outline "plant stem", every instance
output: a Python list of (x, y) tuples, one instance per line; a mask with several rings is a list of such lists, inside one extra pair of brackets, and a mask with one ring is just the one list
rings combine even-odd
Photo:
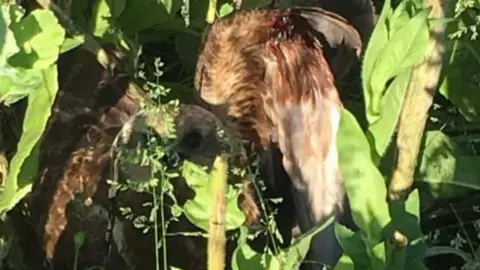
[[(442, 58), (445, 48), (444, 34), (445, 30), (445, 24), (437, 24), (430, 30), (430, 40), (428, 45), (426, 54), (422, 62), (413, 68), (411, 80), (408, 88), (399, 121), (397, 141), (398, 152), (397, 165), (393, 172), (388, 192), (388, 196), (390, 200), (401, 200), (407, 198), (413, 183), (414, 175), (421, 143), (423, 136), (426, 122), (428, 118), (428, 112), (432, 104), (439, 80), (442, 64)], [(426, 0), (433, 8), (429, 17), (435, 19), (444, 17), (443, 0)]]
[[(154, 234), (155, 258), (155, 262), (156, 270), (160, 270), (159, 260), (158, 243), (159, 238), (158, 235), (158, 225), (157, 204), (156, 189), (157, 188), (153, 187), (153, 203), (154, 211)], [(163, 207), (160, 207), (162, 223), (164, 222), (163, 221), (163, 215), (162, 213)], [(165, 245), (163, 245), (163, 240), (162, 243), (162, 251), (165, 251), (166, 249)], [(163, 259), (164, 265), (166, 261), (166, 259), (165, 254)], [(163, 229), (163, 223), (162, 227)]]
[(214, 199), (212, 206), (210, 221), (207, 255), (208, 257), (208, 270), (223, 270), (225, 267), (225, 246), (226, 242), (225, 233), (225, 223), (226, 201), (225, 195), (227, 186), (228, 166), (226, 155), (218, 156), (217, 157), (214, 162), (211, 177), (211, 188)]
[[(163, 168), (161, 170), (161, 179), (160, 184), (161, 189), (160, 196), (161, 196), (160, 201), (160, 213), (161, 217), (162, 235), (162, 247), (163, 265), (163, 269), (168, 269), (167, 256), (167, 246), (166, 235), (167, 233), (165, 224), (164, 201), (163, 202), (164, 194), (164, 181), (167, 181), (167, 177)], [(160, 270), (158, 260), (158, 217), (157, 219), (158, 207), (156, 193), (154, 187), (154, 193), (153, 195), (155, 211), (155, 243), (156, 253), (155, 251), (156, 257), (156, 270)]]

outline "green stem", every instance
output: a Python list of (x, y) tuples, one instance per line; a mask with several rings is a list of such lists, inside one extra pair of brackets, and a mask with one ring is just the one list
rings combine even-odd
[[(166, 230), (165, 221), (164, 204), (163, 200), (164, 188), (163, 190), (164, 185), (163, 180), (164, 182), (166, 178), (163, 170), (163, 168), (161, 172), (162, 176), (162, 181), (160, 182), (161, 186), (160, 212), (161, 216), (162, 236), (162, 247), (163, 265), (163, 269), (168, 269), (167, 259), (167, 255)], [(155, 234), (156, 262), (157, 260), (156, 266), (156, 270), (160, 270), (158, 260), (158, 225), (157, 210), (156, 208), (154, 218), (155, 216)], [(157, 207), (157, 200), (156, 193), (155, 191), (153, 196), (154, 202), (154, 207)]]
[(224, 156), (220, 156), (215, 159), (211, 175), (211, 188), (214, 199), (212, 206), (209, 229), (208, 247), (207, 252), (208, 260), (207, 264), (208, 266), (208, 270), (221, 270), (225, 269), (225, 248), (226, 242), (225, 231), (226, 193), (227, 188), (228, 166), (227, 158)]
[(209, 4), (207, 13), (206, 15), (206, 19), (207, 23), (212, 24), (215, 19), (216, 14), (217, 0), (209, 0)]

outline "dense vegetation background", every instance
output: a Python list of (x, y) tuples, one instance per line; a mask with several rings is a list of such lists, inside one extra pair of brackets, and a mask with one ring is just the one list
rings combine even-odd
[[(239, 184), (225, 185), (224, 161), (217, 159), (212, 173), (205, 173), (195, 155), (178, 163), (171, 146), (178, 139), (169, 127), (180, 104), (194, 103), (192, 83), (202, 32), (207, 23), (232, 13), (238, 4), (230, 1), (198, 0), (109, 0), (2, 1), (0, 16), (0, 162), (2, 231), (1, 256), (4, 269), (40, 269), (31, 267), (42, 260), (44, 245), (27, 243), (37, 241), (31, 232), (49, 230), (29, 221), (24, 205), (29, 196), (42, 198), (65, 187), (54, 181), (30, 195), (33, 183), (42, 181), (41, 169), (57, 170), (59, 175), (71, 170), (75, 165), (63, 165), (62, 153), (78, 153), (82, 146), (75, 130), (76, 116), (97, 110), (96, 120), (110, 113), (101, 110), (100, 104), (116, 103), (96, 92), (110, 74), (116, 83), (123, 85), (119, 69), (130, 78), (126, 92), (145, 111), (155, 110), (161, 116), (162, 132), (150, 132), (147, 140), (130, 150), (113, 149), (118, 155), (110, 163), (142, 164), (151, 168), (148, 179), (143, 181), (122, 181), (111, 175), (104, 175), (105, 181), (123, 191), (148, 194), (148, 199), (123, 194), (124, 204), (120, 211), (127, 225), (123, 232), (131, 262), (138, 269), (178, 269), (178, 258), (169, 254), (169, 260), (161, 260), (168, 251), (168, 226), (186, 221), (195, 224), (197, 230), (184, 233), (177, 241), (200, 238), (205, 241), (194, 243), (207, 249), (207, 241), (223, 239), (224, 232), (205, 234), (211, 230), (210, 221), (215, 204), (210, 183), (226, 198), (227, 253), (232, 260), (225, 263), (235, 269), (291, 269), (303, 260), (311, 237), (321, 226), (285, 248), (252, 249), (247, 240), (253, 237), (243, 225), (246, 217), (236, 204), (242, 191)], [(337, 223), (335, 232), (345, 252), (335, 269), (480, 269), (480, 147), (480, 47), (477, 30), (480, 23), (480, 0), (439, 1), (426, 0), (376, 1), (376, 25), (362, 58), (361, 69), (341, 88), (345, 107), (339, 134), (340, 163), (355, 222), (360, 229), (356, 233)], [(82, 269), (90, 261), (85, 247), (94, 247), (91, 236), (107, 225), (81, 223), (62, 239), (64, 256), (57, 255), (60, 265), (70, 265), (74, 269)], [(180, 174), (195, 194), (177, 203), (174, 181)], [(92, 140), (85, 149), (92, 149), (94, 160), (96, 151), (109, 152), (116, 141)], [(263, 213), (261, 234), (275, 235), (276, 227), (270, 213)], [(207, 252), (211, 263), (208, 269), (217, 269), (213, 262), (225, 255), (209, 245), (209, 251), (194, 251), (200, 254)], [(243, 0), (240, 8), (266, 7), (270, 1)], [(396, 175), (401, 162), (415, 164), (411, 174)], [(238, 175), (255, 179), (255, 170), (230, 168)], [(101, 170), (88, 165), (84, 176), (102, 176)], [(108, 119), (95, 124), (107, 134)], [(176, 255), (187, 261), (191, 253), (176, 250)], [(76, 93), (79, 99), (60, 102), (69, 93)], [(402, 144), (418, 141), (417, 146), (402, 150)], [(411, 188), (412, 192), (399, 196), (398, 190)], [(278, 1), (281, 7), (301, 2)], [(258, 192), (262, 189), (261, 178), (255, 181)], [(54, 231), (64, 223), (51, 222)], [(139, 235), (148, 235), (148, 247)], [(79, 168), (72, 177), (82, 177)], [(141, 261), (154, 262), (143, 268)], [(133, 213), (141, 206), (149, 209)], [(422, 110), (429, 113), (422, 119)], [(105, 259), (111, 255), (101, 253)]]

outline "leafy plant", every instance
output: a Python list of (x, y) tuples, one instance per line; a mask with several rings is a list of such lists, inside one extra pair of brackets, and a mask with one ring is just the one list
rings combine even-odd
[[(477, 36), (480, 2), (475, 0), (445, 1), (445, 18), (430, 19), (433, 9), (427, 0), (385, 0), (362, 61), (361, 82), (365, 109), (360, 116), (343, 110), (338, 140), (340, 166), (354, 221), (358, 228), (355, 232), (335, 222), (335, 232), (344, 252), (334, 269), (425, 269), (425, 259), (435, 253), (448, 253), (455, 249), (435, 249), (429, 246), (421, 226), (422, 210), (440, 201), (461, 197), (480, 189), (478, 166), (480, 160), (478, 152), (465, 150), (459, 138), (468, 137), (462, 129), (460, 136), (449, 136), (459, 121), (473, 131), (478, 123), (480, 100), (478, 96), (480, 65), (480, 53)], [(131, 179), (111, 182), (117, 189), (149, 193), (153, 202), (142, 206), (148, 207), (148, 215), (138, 215), (126, 207), (121, 209), (125, 217), (144, 233), (153, 231), (156, 253), (157, 268), (174, 269), (166, 260), (161, 267), (159, 249), (166, 246), (168, 225), (183, 215), (201, 230), (200, 236), (207, 237), (211, 231), (210, 222), (215, 204), (211, 191), (214, 172), (209, 173), (197, 164), (187, 161), (168, 167), (163, 160), (177, 158), (172, 148), (176, 140), (172, 128), (173, 118), (180, 102), (191, 102), (192, 80), (203, 29), (207, 24), (234, 12), (238, 1), (188, 0), (102, 0), (96, 1), (77, 0), (73, 1), (52, 1), (56, 8), (46, 8), (45, 1), (37, 1), (45, 8), (27, 12), (17, 4), (2, 3), (0, 17), (0, 101), (5, 108), (18, 106), (26, 100), (18, 126), (19, 133), (13, 156), (8, 159), (9, 169), (0, 198), (0, 213), (5, 215), (25, 197), (38, 173), (40, 145), (58, 92), (58, 59), (66, 52), (80, 46), (94, 53), (104, 67), (111, 68), (109, 57), (100, 46), (113, 43), (127, 53), (129, 73), (154, 102), (146, 102), (144, 110), (160, 111), (169, 127), (165, 135), (149, 133), (147, 142), (122, 153), (121, 162), (151, 166), (153, 172), (145, 179)], [(445, 24), (447, 37), (438, 99), (443, 97), (459, 113), (445, 120), (443, 116), (449, 114), (439, 104), (434, 104), (421, 145), (415, 172), (413, 189), (404, 201), (387, 201), (387, 195), (392, 173), (396, 168), (396, 136), (400, 117), (417, 68), (424, 60), (433, 36), (430, 30), (437, 24)], [(225, 226), (209, 240), (224, 240), (224, 231), (235, 231), (238, 238), (231, 265), (235, 269), (294, 269), (303, 261), (313, 236), (335, 220), (330, 219), (300, 237), (284, 249), (265, 247), (262, 253), (253, 250), (248, 241), (256, 237), (243, 225), (246, 218), (238, 206), (240, 186), (228, 184), (218, 192), (225, 201)], [(173, 179), (181, 175), (195, 194), (181, 207), (177, 204), (173, 191)], [(264, 215), (261, 221), (265, 228), (259, 234), (267, 234), (269, 238), (278, 233), (272, 214), (266, 207), (265, 198), (260, 198)], [(254, 180), (257, 193), (261, 195), (262, 183), (253, 172), (230, 167), (230, 172)], [(256, 8), (266, 6), (269, 1), (244, 1), (241, 8)], [(77, 234), (75, 256), (80, 252), (84, 234)], [(363, 130), (356, 119), (367, 118), (367, 126)], [(475, 257), (465, 256), (473, 270), (476, 264)], [(290, 7), (296, 1), (280, 1), (279, 6)], [(2, 119), (12, 117), (2, 113)], [(480, 140), (467, 139), (473, 144)], [(165, 216), (168, 209), (171, 220)]]
[(32, 181), (36, 174), (36, 169), (38, 161), (38, 149), (41, 137), (46, 126), (58, 88), (56, 63), (65, 32), (52, 12), (40, 10), (21, 19), (24, 12), (18, 5), (2, 5), (2, 18), (5, 23), (4, 31), (0, 35), (6, 37), (5, 42), (2, 46), (0, 60), (2, 85), (6, 87), (0, 99), (9, 105), (28, 95), (28, 104), (24, 118), (22, 132), (16, 152), (10, 163), (10, 170), (6, 180), (5, 187), (0, 202), (0, 213), (8, 211), (30, 191)]

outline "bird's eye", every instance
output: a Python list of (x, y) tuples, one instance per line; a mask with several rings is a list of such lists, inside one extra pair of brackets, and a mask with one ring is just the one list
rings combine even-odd
[(182, 142), (184, 146), (191, 150), (197, 150), (202, 146), (203, 142), (203, 137), (201, 133), (198, 129), (193, 129), (185, 134), (182, 139)]

